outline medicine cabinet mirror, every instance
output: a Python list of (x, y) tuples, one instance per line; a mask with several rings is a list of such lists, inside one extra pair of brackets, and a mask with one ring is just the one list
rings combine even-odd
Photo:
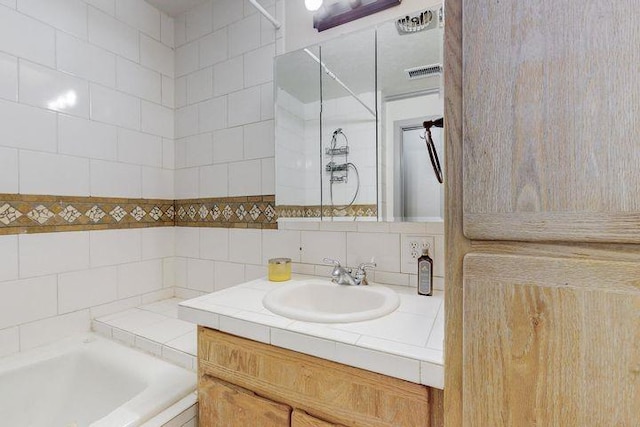
[[(442, 71), (443, 29), (440, 10), (417, 11), (414, 16), (421, 18), (425, 28), (419, 31), (391, 22), (276, 57), (275, 119), (276, 145), (276, 201), (280, 218), (310, 218), (326, 221), (352, 220), (361, 221), (437, 221), (443, 219), (444, 188), (437, 180), (432, 168), (424, 138), (423, 121), (443, 116)], [(431, 132), (442, 165), (443, 161), (442, 129), (432, 127)]]

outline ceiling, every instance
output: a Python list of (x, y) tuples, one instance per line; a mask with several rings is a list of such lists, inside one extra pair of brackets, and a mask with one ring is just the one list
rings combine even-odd
[(207, 0), (145, 0), (150, 4), (160, 10), (174, 17), (196, 6), (205, 2)]

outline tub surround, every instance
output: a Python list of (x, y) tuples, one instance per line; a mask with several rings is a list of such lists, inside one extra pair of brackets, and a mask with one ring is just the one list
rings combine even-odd
[[(433, 297), (418, 296), (413, 288), (391, 287), (401, 297), (401, 305), (395, 312), (381, 318), (368, 321), (345, 324), (322, 324), (297, 321), (273, 314), (262, 306), (262, 300), (266, 293), (286, 282), (278, 283), (258, 279), (237, 286), (179, 303), (179, 317), (184, 320), (227, 333), (379, 373), (389, 376), (436, 388), (443, 388), (443, 351), (444, 323), (443, 292), (436, 291)], [(303, 279), (309, 276), (294, 275), (294, 279)]]
[(108, 338), (141, 350), (184, 368), (195, 371), (197, 367), (196, 355), (197, 351), (196, 325), (192, 323), (178, 319), (178, 304), (183, 300), (176, 298), (171, 298), (93, 319), (92, 326), (93, 331)]

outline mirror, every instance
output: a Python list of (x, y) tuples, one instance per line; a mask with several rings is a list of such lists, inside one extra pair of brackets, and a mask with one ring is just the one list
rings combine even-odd
[[(444, 189), (434, 176), (425, 142), (422, 122), (443, 116), (442, 79), (442, 53), (443, 29), (439, 19), (439, 11), (433, 9), (430, 13), (431, 19), (425, 30), (401, 32), (394, 21), (317, 45), (276, 57), (275, 119), (276, 139), (276, 201), (280, 218), (310, 218), (326, 221), (352, 220), (417, 221), (443, 220)], [(432, 127), (431, 131), (441, 163), (443, 163), (442, 129)]]

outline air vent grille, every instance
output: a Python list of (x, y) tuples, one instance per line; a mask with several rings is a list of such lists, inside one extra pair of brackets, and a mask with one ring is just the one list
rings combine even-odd
[(442, 64), (434, 64), (430, 65), (422, 66), (410, 68), (405, 70), (405, 72), (410, 80), (415, 79), (423, 78), (442, 73), (443, 69)]

